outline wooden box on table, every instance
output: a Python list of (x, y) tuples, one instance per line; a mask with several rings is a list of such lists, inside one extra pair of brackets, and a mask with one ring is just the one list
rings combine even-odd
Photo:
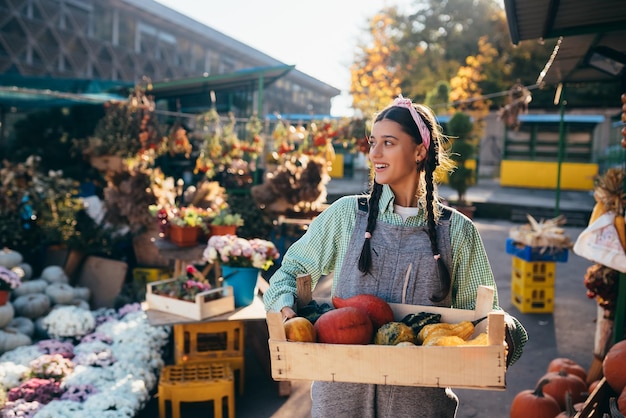
[(167, 312), (173, 314), (192, 319), (200, 320), (223, 314), (234, 310), (234, 295), (232, 286), (226, 286), (198, 293), (193, 301), (187, 301), (170, 297), (159, 295), (153, 292), (155, 287), (168, 282), (176, 280), (177, 279), (169, 279), (167, 280), (154, 282), (147, 285), (146, 301), (149, 309)]
[(311, 380), (413, 386), (446, 387), (497, 390), (505, 390), (506, 354), (504, 340), (504, 312), (492, 310), (494, 289), (484, 286), (479, 288), (475, 310), (452, 309), (415, 305), (391, 304), (396, 321), (411, 313), (428, 312), (441, 314), (441, 322), (454, 323), (466, 320), (473, 320), (487, 316), (487, 320), (477, 324), (476, 333), (487, 331), (489, 346), (452, 346), (440, 347), (368, 345), (352, 345), (294, 342), (287, 341), (280, 312), (268, 312), (267, 316), (272, 375), (274, 380)]

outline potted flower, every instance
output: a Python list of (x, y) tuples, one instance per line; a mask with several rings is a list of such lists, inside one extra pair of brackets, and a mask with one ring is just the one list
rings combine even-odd
[(244, 225), (244, 221), (242, 216), (237, 213), (232, 213), (227, 210), (222, 210), (210, 221), (210, 229), (211, 235), (226, 235), (228, 234), (235, 235), (237, 228)]
[(4, 305), (8, 301), (9, 293), (13, 290), (17, 288), (21, 285), (21, 279), (19, 275), (13, 271), (3, 266), (0, 266), (0, 306)]
[[(201, 233), (208, 233), (209, 229), (207, 225), (208, 220), (212, 214), (211, 211), (193, 206), (187, 206), (179, 208), (170, 208), (167, 212), (167, 220), (169, 227), (169, 240), (181, 247), (187, 247), (196, 245)], [(152, 207), (150, 211), (155, 211)]]
[(256, 293), (256, 286), (260, 270), (268, 270), (280, 256), (276, 246), (270, 241), (257, 238), (247, 240), (238, 236), (230, 235), (215, 235), (210, 237), (206, 248), (203, 253), (203, 259), (210, 263), (220, 263), (222, 270), (222, 276), (225, 285), (233, 286), (236, 307), (249, 305), (253, 300)]

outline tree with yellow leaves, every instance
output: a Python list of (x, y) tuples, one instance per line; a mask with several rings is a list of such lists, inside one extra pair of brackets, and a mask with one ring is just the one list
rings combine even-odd
[(393, 22), (393, 18), (383, 10), (370, 20), (370, 32), (372, 39), (370, 43), (361, 47), (361, 54), (357, 56), (350, 69), (351, 75), (351, 84), (350, 93), (353, 97), (353, 108), (361, 111), (363, 115), (367, 118), (386, 106), (400, 93), (400, 80), (397, 75), (397, 68), (394, 63), (393, 55), (398, 49), (392, 38), (390, 27)]

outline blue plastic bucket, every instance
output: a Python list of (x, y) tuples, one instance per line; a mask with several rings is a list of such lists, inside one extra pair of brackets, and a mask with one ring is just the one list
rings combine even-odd
[(222, 266), (222, 276), (224, 279), (224, 285), (233, 287), (234, 299), (235, 307), (241, 307), (250, 305), (253, 301), (256, 294), (256, 288), (258, 277), (260, 270), (255, 268), (234, 267)]

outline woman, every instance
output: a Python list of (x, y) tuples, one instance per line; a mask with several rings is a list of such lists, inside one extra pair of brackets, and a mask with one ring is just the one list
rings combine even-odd
[[(291, 246), (284, 256), (281, 267), (270, 279), (270, 286), (264, 297), (266, 309), (280, 311), (285, 319), (295, 316), (296, 276), (310, 273), (314, 287), (321, 276), (334, 272), (331, 294), (345, 298), (364, 293), (377, 295), (389, 302), (473, 309), (479, 285), (496, 286), (481, 238), (472, 221), (458, 212), (439, 203), (435, 183), (435, 172), (450, 169), (450, 162), (442, 147), (443, 136), (431, 110), (401, 97), (376, 116), (369, 140), (369, 158), (374, 175), (370, 196), (345, 196), (333, 203), (313, 221), (304, 236)], [(313, 382), (312, 389), (312, 417), (346, 417), (455, 417), (458, 399), (450, 389), (327, 382)], [(514, 362), (520, 355), (527, 338), (525, 330), (515, 319), (507, 316), (508, 364)], [(497, 291), (494, 296), (494, 309), (499, 309)]]

